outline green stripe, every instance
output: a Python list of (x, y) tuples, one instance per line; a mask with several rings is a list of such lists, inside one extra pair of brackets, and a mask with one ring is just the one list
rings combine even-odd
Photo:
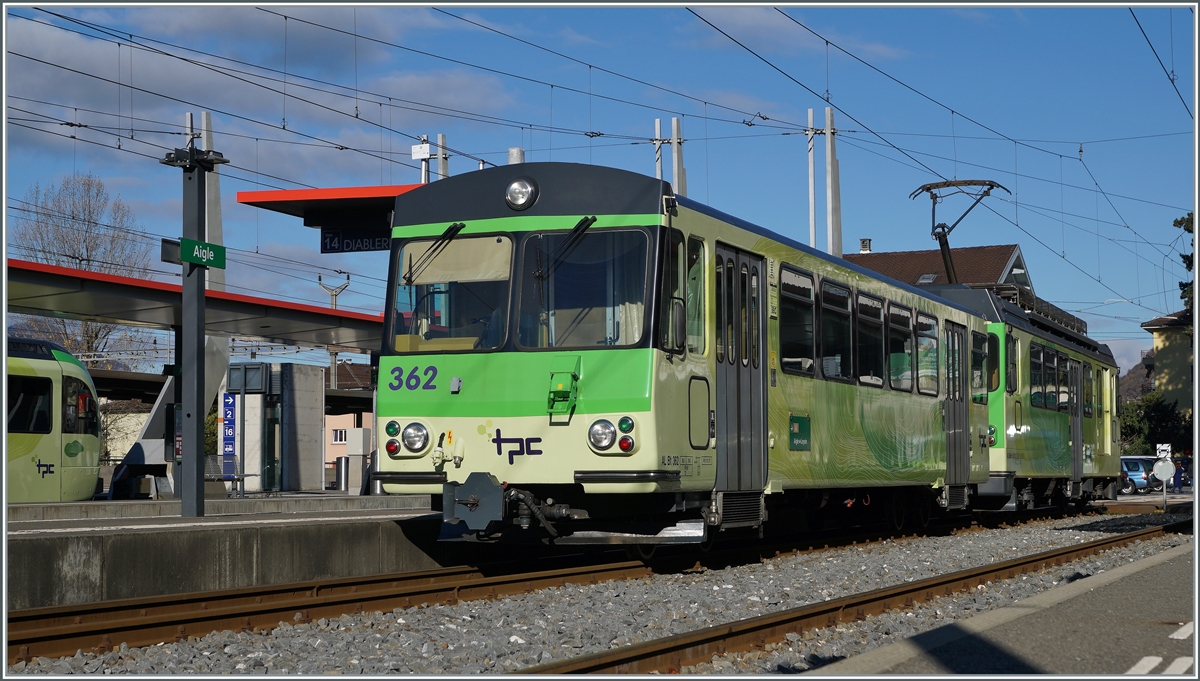
[(70, 354), (56, 349), (52, 349), (52, 353), (58, 362), (73, 364), (84, 370), (86, 373), (87, 369), (77, 358)]
[[(474, 220), (467, 223), (459, 235), (464, 235), (493, 232), (509, 232), (569, 230), (576, 226), (583, 215), (576, 216), (520, 216)], [(593, 228), (660, 225), (662, 217), (658, 214), (599, 215)], [(452, 223), (443, 222), (393, 228), (392, 238), (402, 239), (416, 237), (441, 235)]]
[[(461, 416), (482, 417), (546, 416), (551, 370), (555, 358), (580, 357), (580, 376), (575, 414), (648, 411), (650, 407), (653, 349), (597, 350), (471, 354), (416, 354), (381, 357), (378, 389), (379, 415), (384, 418), (394, 416), (433, 417)], [(460, 394), (450, 393), (451, 380), (454, 376), (463, 379)]]

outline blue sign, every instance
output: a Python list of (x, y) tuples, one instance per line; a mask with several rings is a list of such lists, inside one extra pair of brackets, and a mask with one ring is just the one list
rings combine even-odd
[(222, 475), (227, 480), (236, 480), (236, 395), (229, 393), (224, 393), (222, 403)]

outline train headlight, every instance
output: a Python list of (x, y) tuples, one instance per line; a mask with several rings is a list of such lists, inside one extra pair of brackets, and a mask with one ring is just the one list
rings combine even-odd
[(618, 422), (618, 428), (620, 432), (628, 434), (634, 429), (634, 422), (632, 418), (628, 416), (623, 416)]
[(405, 448), (412, 452), (418, 452), (424, 449), (429, 441), (429, 435), (427, 429), (419, 423), (413, 423), (405, 427), (401, 437), (403, 441)]
[(526, 178), (518, 178), (510, 183), (507, 188), (505, 194), (506, 203), (514, 210), (520, 211), (528, 208), (536, 201), (538, 190), (536, 183), (532, 179)]
[(634, 447), (634, 440), (631, 436), (625, 435), (620, 438), (618, 445), (621, 451), (627, 453), (632, 451)]
[(388, 422), (385, 427), (385, 431), (388, 436), (392, 437), (396, 437), (400, 432), (400, 427), (399, 423), (393, 420)]
[(397, 440), (393, 439), (389, 439), (385, 444), (385, 448), (386, 452), (390, 455), (395, 455), (399, 452), (400, 444)]
[(616, 429), (611, 422), (604, 420), (598, 420), (591, 425), (588, 432), (588, 439), (592, 446), (599, 450), (606, 450), (612, 447), (616, 439)]

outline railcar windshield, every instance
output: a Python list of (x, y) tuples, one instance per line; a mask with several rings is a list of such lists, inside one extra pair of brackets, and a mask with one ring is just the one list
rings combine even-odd
[(573, 241), (570, 234), (561, 232), (531, 234), (525, 242), (519, 268), (519, 294), (516, 343), (523, 348), (594, 348), (598, 346), (628, 346), (640, 342), (644, 332), (648, 269), (649, 236), (641, 230), (589, 230)]
[(493, 349), (503, 344), (507, 325), (513, 243), (507, 235), (480, 236), (413, 240), (405, 244), (400, 251), (399, 271), (393, 315), (394, 350), (401, 353)]

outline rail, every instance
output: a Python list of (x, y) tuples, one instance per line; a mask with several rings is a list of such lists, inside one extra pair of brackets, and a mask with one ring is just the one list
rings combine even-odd
[(678, 673), (683, 666), (710, 661), (713, 655), (764, 647), (766, 643), (780, 641), (788, 634), (835, 625), (839, 622), (864, 619), (898, 607), (910, 606), (919, 600), (930, 601), (939, 596), (970, 590), (989, 581), (1014, 578), (1020, 575), (1065, 563), (1122, 545), (1159, 536), (1165, 533), (1190, 530), (1192, 522), (1188, 520), (979, 567), (769, 614), (592, 654), (579, 656), (519, 670), (520, 674), (626, 673), (645, 674), (652, 672)]

